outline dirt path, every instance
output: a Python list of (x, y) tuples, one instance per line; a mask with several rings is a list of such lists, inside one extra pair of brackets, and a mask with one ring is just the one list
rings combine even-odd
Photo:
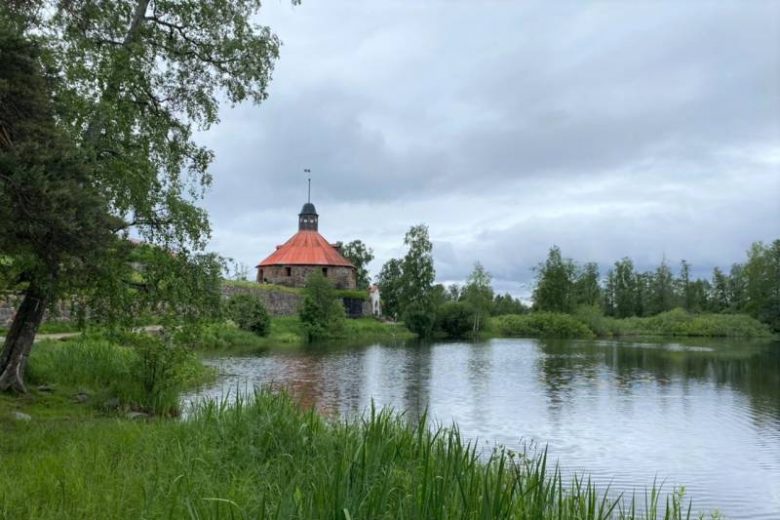
[[(58, 341), (80, 336), (82, 332), (69, 332), (65, 333), (55, 333), (37, 334), (34, 341), (37, 342), (47, 340), (53, 340)], [(159, 325), (152, 325), (150, 326), (143, 327), (133, 330), (137, 332), (159, 332), (163, 327)], [(0, 346), (4, 342), (5, 338), (4, 336), (0, 336)]]

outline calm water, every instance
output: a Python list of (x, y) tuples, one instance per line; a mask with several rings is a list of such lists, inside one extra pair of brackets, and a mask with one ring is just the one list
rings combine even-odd
[(287, 386), (300, 401), (330, 415), (359, 415), (373, 400), (379, 405), (390, 405), (414, 418), (428, 408), (430, 415), (445, 426), (456, 421), (465, 437), (479, 440), (488, 451), (496, 442), (516, 449), (529, 442), (548, 445), (550, 456), (559, 460), (566, 471), (588, 471), (601, 486), (630, 493), (651, 486), (655, 477), (668, 488), (684, 484), (696, 510), (707, 511), (717, 508), (729, 518), (780, 519), (780, 344), (710, 341), (662, 343), (615, 341), (555, 341), (516, 339), (498, 339), (483, 343), (456, 343), (380, 345), (358, 348), (315, 348), (291, 353), (275, 353), (258, 357), (224, 358), (211, 360), (226, 375), (217, 385), (185, 398), (218, 397), (272, 383)]

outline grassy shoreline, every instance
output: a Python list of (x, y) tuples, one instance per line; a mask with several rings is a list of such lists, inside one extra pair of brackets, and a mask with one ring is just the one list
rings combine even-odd
[(776, 338), (768, 326), (746, 315), (736, 314), (691, 314), (681, 309), (677, 309), (649, 317), (633, 317), (620, 319), (604, 316), (587, 307), (573, 314), (542, 312), (533, 312), (528, 314), (491, 317), (484, 333), (484, 337), (529, 337), (589, 339), (593, 338), (680, 337), (764, 338), (769, 339)]
[[(639, 514), (629, 498), (615, 502), (585, 479), (569, 481), (547, 462), (544, 453), (518, 454), (499, 449), (487, 460), (459, 436), (457, 429), (430, 428), (424, 416), (417, 425), (388, 410), (375, 411), (360, 419), (331, 421), (300, 407), (284, 394), (263, 391), (251, 400), (232, 403), (205, 403), (185, 420), (170, 419), (169, 399), (182, 389), (210, 380), (197, 352), (177, 339), (167, 344), (149, 335), (101, 335), (37, 344), (29, 364), (30, 394), (22, 397), (0, 396), (0, 455), (4, 470), (0, 475), (0, 518), (443, 518), (634, 519), (686, 519), (687, 506), (681, 494), (673, 491), (668, 496), (655, 489), (647, 491), (651, 514)], [(147, 378), (150, 367), (168, 374), (177, 384), (156, 388)], [(388, 324), (355, 323), (352, 334), (386, 333)], [(297, 326), (294, 320), (281, 320), (266, 340), (292, 334)], [(636, 507), (645, 505), (640, 493)]]
[[(157, 419), (145, 421), (94, 419), (75, 421), (18, 421), (4, 426), (0, 449), (4, 470), (0, 475), (0, 517), (12, 518), (426, 518), (594, 519), (599, 518), (686, 518), (687, 506), (680, 493), (671, 493), (668, 500), (657, 490), (648, 490), (651, 509), (648, 515), (638, 513), (629, 500), (613, 502), (585, 478), (568, 482), (546, 459), (544, 453), (524, 455), (498, 449), (487, 461), (479, 456), (474, 445), (463, 440), (456, 429), (430, 429), (425, 418), (410, 426), (403, 417), (386, 410), (374, 411), (361, 419), (331, 422), (294, 404), (286, 395), (265, 391), (248, 402), (203, 404), (188, 421)], [(637, 506), (645, 504), (640, 494)]]

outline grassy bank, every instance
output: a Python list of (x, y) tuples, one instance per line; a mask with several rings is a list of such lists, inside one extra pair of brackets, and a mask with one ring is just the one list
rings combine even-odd
[(509, 315), (493, 317), (489, 322), (487, 334), (502, 337), (548, 337), (552, 338), (635, 337), (647, 336), (664, 337), (722, 337), (745, 338), (768, 338), (773, 336), (768, 326), (746, 315), (738, 314), (690, 314), (680, 308), (650, 317), (635, 317), (620, 319), (604, 316), (595, 309), (583, 308), (573, 314), (538, 312), (520, 315)]
[(47, 340), (37, 343), (31, 353), (26, 372), (26, 381), (31, 393), (19, 399), (8, 396), (0, 397), (0, 416), (31, 408), (34, 414), (55, 415), (60, 408), (74, 415), (106, 414), (115, 415), (133, 411), (159, 415), (176, 415), (178, 411), (178, 398), (180, 390), (213, 380), (216, 376), (215, 372), (201, 363), (196, 354), (179, 346), (164, 343), (161, 339), (145, 334), (130, 334), (114, 335), (103, 333), (82, 336), (64, 341)]
[(639, 515), (627, 501), (620, 505), (611, 503), (585, 479), (569, 483), (547, 464), (543, 455), (526, 458), (499, 450), (487, 461), (479, 459), (474, 446), (463, 441), (456, 430), (429, 430), (424, 420), (411, 427), (400, 417), (386, 411), (373, 413), (360, 421), (330, 423), (310, 411), (303, 411), (282, 394), (261, 393), (255, 400), (230, 407), (206, 404), (188, 421), (156, 420), (151, 421), (103, 420), (49, 424), (19, 421), (8, 426), (0, 439), (0, 452), (4, 471), (0, 473), (0, 516), (7, 518), (339, 518), (506, 518), (510, 519), (685, 518), (686, 507), (677, 493), (667, 501), (657, 493), (649, 493), (650, 515)]
[[(197, 350), (211, 352), (249, 353), (273, 349), (301, 347), (307, 344), (300, 320), (296, 315), (288, 317), (276, 317), (271, 319), (270, 333), (266, 336), (258, 336), (250, 332), (241, 330), (229, 323), (224, 322), (208, 324), (186, 337), (180, 338), (182, 342)], [(338, 340), (344, 343), (374, 341), (394, 341), (408, 339), (415, 337), (402, 324), (381, 322), (373, 318), (346, 319), (344, 337)]]

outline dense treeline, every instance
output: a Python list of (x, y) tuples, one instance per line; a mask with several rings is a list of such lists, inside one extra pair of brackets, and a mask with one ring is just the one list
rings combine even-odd
[[(432, 246), (425, 226), (414, 226), (406, 236), (409, 251), (403, 259), (392, 259), (383, 266), (377, 279), (381, 289), (385, 315), (405, 321), (409, 329), (421, 336), (440, 335), (457, 338), (477, 335), (492, 323), (493, 329), (506, 330), (515, 335), (536, 331), (543, 336), (565, 328), (566, 334), (585, 335), (591, 334), (612, 336), (644, 334), (699, 335), (761, 335), (767, 333), (763, 326), (751, 320), (727, 319), (726, 315), (747, 315), (766, 324), (775, 331), (780, 331), (780, 239), (768, 244), (755, 242), (748, 250), (746, 262), (733, 264), (727, 274), (719, 268), (714, 269), (711, 278), (692, 278), (692, 266), (683, 259), (676, 274), (665, 258), (655, 270), (639, 272), (630, 258), (619, 259), (602, 278), (598, 264), (591, 262), (580, 264), (564, 256), (556, 245), (551, 248), (547, 258), (535, 268), (537, 276), (530, 309), (510, 294), (494, 294), (490, 273), (478, 262), (463, 285), (434, 284)], [(521, 315), (530, 311), (541, 314), (521, 319), (490, 320), (491, 317)], [(551, 318), (552, 314), (572, 315), (577, 323), (561, 328), (560, 323), (570, 324), (565, 317)], [(658, 316), (671, 318), (646, 321), (620, 321), (629, 318), (649, 318)]]
[(716, 267), (709, 279), (692, 279), (691, 265), (683, 259), (676, 275), (665, 258), (655, 270), (642, 272), (636, 269), (632, 260), (626, 257), (616, 262), (602, 280), (596, 263), (578, 264), (562, 255), (558, 247), (552, 247), (546, 260), (537, 267), (537, 283), (533, 294), (534, 310), (569, 313), (584, 305), (599, 307), (606, 316), (621, 318), (653, 316), (678, 308), (694, 313), (736, 313), (747, 314), (769, 325), (776, 331), (780, 330), (780, 239), (768, 245), (756, 241), (748, 251), (746, 262), (733, 264), (728, 273)]

